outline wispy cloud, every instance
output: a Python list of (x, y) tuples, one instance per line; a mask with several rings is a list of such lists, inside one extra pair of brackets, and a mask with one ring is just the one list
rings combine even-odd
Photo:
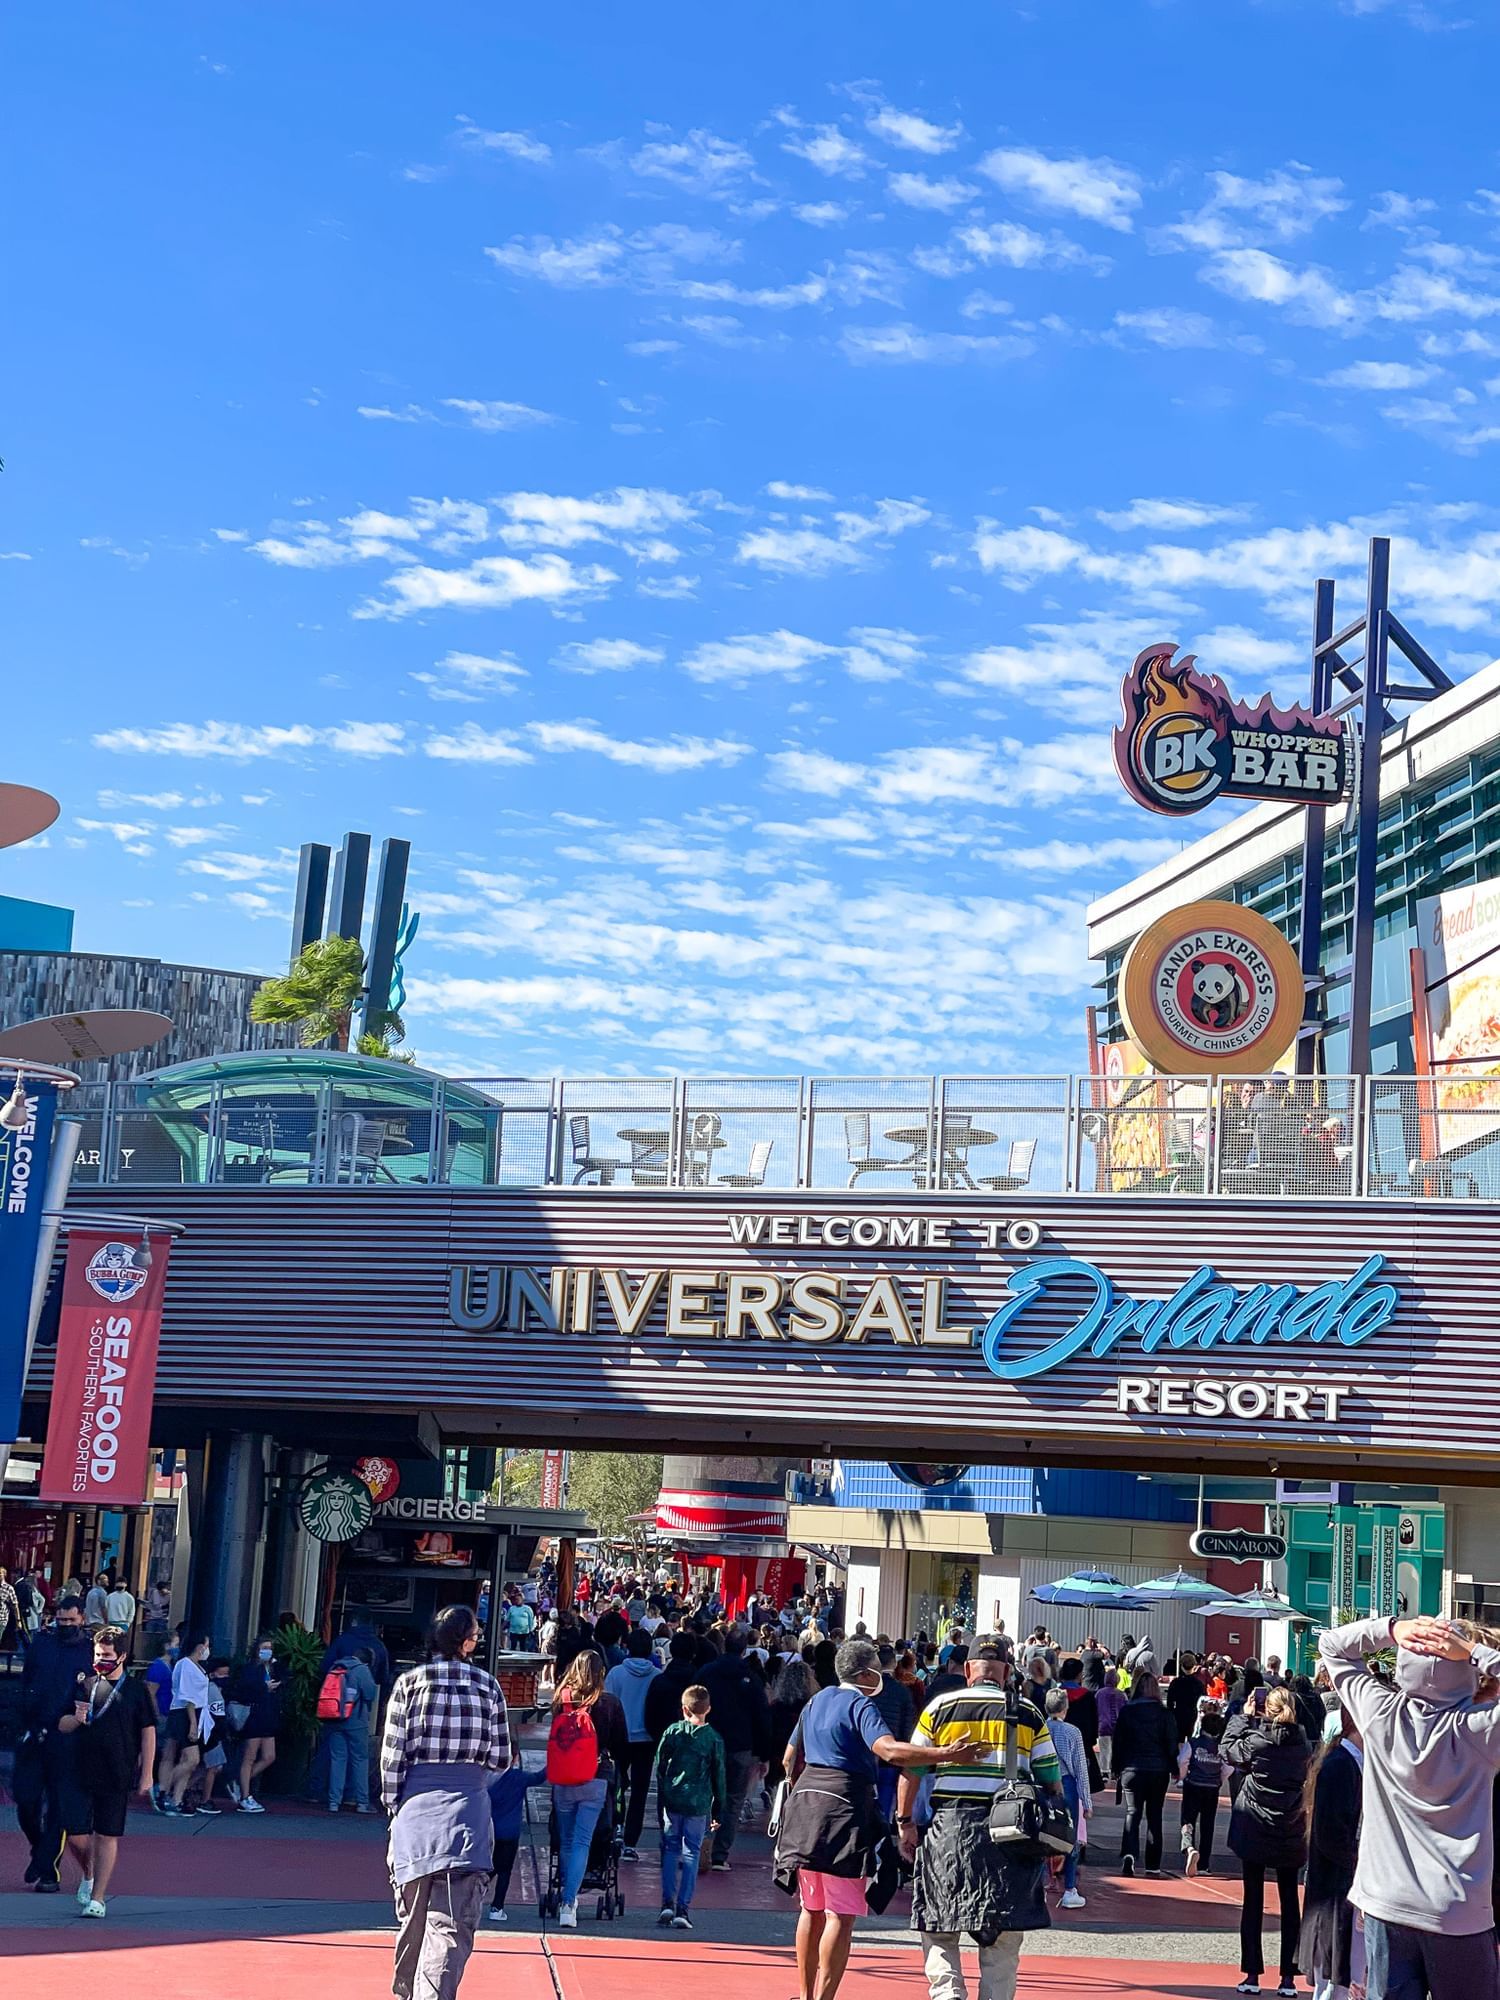
[(999, 148), (982, 157), (977, 169), (1002, 189), (1047, 210), (1069, 213), (1116, 231), (1127, 232), (1133, 227), (1133, 214), (1141, 205), (1140, 179), (1132, 169), (1107, 159), (1078, 156), (1053, 157), (1031, 148)]

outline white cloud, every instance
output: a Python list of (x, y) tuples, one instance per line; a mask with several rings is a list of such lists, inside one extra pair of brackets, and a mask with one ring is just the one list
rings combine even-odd
[(518, 238), (503, 246), (486, 246), (484, 252), (498, 267), (519, 276), (532, 277), (561, 288), (577, 288), (615, 283), (621, 279), (626, 255), (620, 232), (606, 230), (592, 237), (560, 241), (546, 235)]
[[(972, 268), (974, 262), (983, 265), (1001, 264), (1013, 268), (1061, 267), (1086, 263), (1102, 268), (1081, 247), (1054, 231), (1044, 235), (1021, 224), (1005, 222), (993, 224), (971, 224), (954, 231), (949, 252), (935, 254), (924, 267), (933, 269), (933, 275), (954, 275)], [(914, 260), (920, 260), (923, 253), (914, 253)]]
[(365, 420), (389, 422), (412, 425), (436, 421), (434, 413), (420, 405), (409, 403), (398, 409), (388, 406), (357, 406), (356, 414)]
[(902, 628), (860, 627), (850, 631), (851, 644), (845, 650), (845, 664), (852, 678), (870, 681), (898, 680), (925, 658), (922, 643), (916, 634)]
[(1300, 665), (1305, 659), (1305, 650), (1288, 638), (1271, 638), (1242, 626), (1221, 626), (1193, 638), (1189, 646), (1210, 669), (1261, 675), (1273, 675)]
[(396, 569), (385, 584), (386, 596), (367, 599), (352, 614), (359, 619), (399, 618), (409, 614), (442, 609), (503, 609), (526, 600), (554, 604), (595, 596), (618, 579), (616, 573), (597, 565), (577, 566), (558, 554), (540, 554), (525, 560), (509, 556), (483, 556), (463, 568), (446, 569), (420, 564)]
[(825, 175), (857, 177), (863, 175), (870, 163), (868, 156), (856, 142), (832, 125), (823, 125), (815, 128), (811, 136), (798, 135), (783, 142), (783, 150), (805, 160)]
[(1311, 231), (1319, 223), (1347, 209), (1339, 179), (1314, 176), (1303, 168), (1291, 171), (1279, 169), (1257, 181), (1222, 171), (1209, 175), (1214, 190), (1208, 201), (1197, 211), (1160, 233), (1167, 242), (1198, 249), (1215, 251), (1272, 241), (1285, 242)]
[(671, 560), (657, 540), (663, 531), (684, 526), (696, 520), (697, 510), (691, 500), (661, 489), (619, 487), (586, 498), (537, 492), (516, 492), (502, 497), (495, 503), (506, 519), (498, 537), (511, 546), (568, 548), (592, 541), (610, 542), (651, 560)]
[(1420, 223), (1421, 217), (1434, 211), (1437, 205), (1430, 199), (1410, 196), (1394, 191), (1384, 191), (1374, 196), (1374, 202), (1362, 225), (1365, 229), (1381, 226), (1388, 226), (1404, 233)]
[(961, 317), (972, 321), (990, 317), (1006, 317), (1014, 312), (1014, 304), (982, 289), (976, 289), (966, 297), (959, 308)]
[(1033, 351), (1033, 341), (1020, 335), (977, 335), (922, 330), (907, 322), (878, 327), (847, 327), (840, 336), (840, 345), (850, 360), (858, 362), (920, 363), (925, 362), (951, 363), (971, 359), (997, 361), (1024, 357)]
[(565, 646), (557, 656), (557, 663), (569, 671), (587, 673), (628, 670), (638, 666), (657, 664), (665, 657), (661, 649), (642, 645), (630, 640), (598, 638)]
[(783, 629), (764, 634), (742, 634), (725, 640), (703, 642), (682, 661), (684, 669), (694, 679), (705, 682), (747, 682), (768, 675), (798, 676), (808, 667), (833, 657), (837, 648)]
[(216, 538), (222, 542), (230, 544), (244, 543), (248, 538), (246, 531), (234, 529), (216, 528), (212, 531)]
[(633, 741), (605, 731), (590, 723), (535, 722), (529, 726), (529, 735), (543, 752), (592, 752), (618, 764), (665, 773), (680, 773), (696, 769), (733, 765), (750, 753), (751, 745), (731, 738), (674, 737), (666, 741)]
[(442, 407), (453, 410), (467, 418), (473, 428), (486, 432), (504, 431), (554, 423), (556, 419), (549, 413), (518, 402), (453, 398), (443, 398)]
[(818, 228), (830, 228), (840, 225), (847, 220), (850, 212), (845, 204), (832, 201), (794, 205), (792, 212), (797, 219), (810, 226)]
[(852, 792), (876, 804), (898, 806), (965, 802), (996, 806), (1031, 800), (1044, 803), (1087, 792), (1109, 789), (1114, 773), (1103, 769), (1095, 736), (1086, 735), (1039, 744), (969, 742), (887, 751), (866, 765), (850, 762), (819, 752), (791, 751), (774, 754), (767, 760), (776, 781), (790, 789), (832, 798)]
[(1131, 502), (1128, 508), (1117, 511), (1098, 510), (1096, 516), (1104, 525), (1120, 532), (1138, 528), (1163, 529), (1195, 529), (1244, 517), (1244, 508), (1200, 502), (1162, 499), (1138, 499)]
[(358, 756), (401, 754), (405, 732), (399, 724), (352, 722), (331, 727), (316, 727), (306, 724), (256, 726), (215, 721), (198, 724), (176, 723), (150, 728), (125, 727), (96, 734), (90, 739), (94, 747), (114, 752), (226, 758), (238, 760), (282, 757), (319, 746)]
[(461, 144), (474, 150), (493, 152), (530, 164), (543, 165), (550, 163), (553, 154), (549, 145), (526, 133), (501, 130), (485, 130), (466, 117), (458, 119), (459, 128), (458, 137)]
[(525, 764), (533, 761), (531, 753), (518, 744), (514, 731), (486, 730), (470, 721), (451, 734), (428, 736), (422, 747), (427, 756), (441, 761), (482, 764)]
[(974, 547), (982, 568), (999, 574), (1009, 588), (1026, 588), (1040, 577), (1059, 574), (1085, 563), (1089, 556), (1088, 546), (1052, 529), (1033, 526), (1002, 530), (992, 521), (980, 519)]
[(831, 502), (833, 495), (824, 489), (777, 480), (773, 480), (765, 486), (764, 491), (771, 497), (785, 501), (816, 502)]
[(888, 193), (896, 200), (907, 206), (919, 209), (949, 212), (976, 196), (979, 190), (972, 184), (953, 177), (934, 179), (924, 174), (913, 172), (900, 172), (890, 176), (887, 182)]
[(1165, 837), (1136, 838), (1111, 838), (1088, 841), (1051, 840), (1037, 846), (1007, 849), (1006, 860), (1015, 867), (1034, 873), (1071, 874), (1122, 867), (1135, 871), (1149, 869), (1180, 851), (1180, 839)]
[(1027, 148), (999, 148), (981, 159), (978, 170), (1006, 191), (1026, 198), (1044, 209), (1067, 212), (1117, 231), (1132, 229), (1132, 213), (1140, 204), (1139, 178), (1131, 169), (1107, 159), (1092, 159), (1079, 156), (1055, 158)]
[(898, 147), (928, 155), (937, 155), (953, 149), (963, 136), (963, 126), (957, 123), (950, 126), (939, 125), (915, 113), (900, 111), (886, 104), (866, 117), (866, 128), (875, 136)]
[(669, 338), (654, 338), (626, 343), (626, 352), (642, 357), (648, 357), (678, 352), (682, 346), (682, 342)]
[(703, 129), (694, 129), (681, 140), (654, 140), (640, 148), (629, 161), (633, 171), (642, 177), (660, 179), (691, 193), (715, 195), (736, 184), (755, 167), (753, 157), (742, 147)]
[(1223, 344), (1219, 330), (1214, 322), (1204, 314), (1172, 308), (1149, 308), (1138, 310), (1117, 312), (1114, 317), (1115, 328), (1134, 334), (1153, 345), (1171, 350), (1208, 349)]
[(1336, 388), (1361, 389), (1386, 392), (1408, 390), (1431, 380), (1441, 372), (1438, 368), (1387, 361), (1366, 360), (1352, 363), (1323, 377), (1323, 385)]
[(1209, 284), (1235, 298), (1284, 308), (1293, 319), (1330, 330), (1354, 331), (1362, 315), (1358, 301), (1340, 288), (1327, 273), (1313, 266), (1297, 268), (1261, 248), (1224, 249), (1210, 258), (1199, 275)]
[(930, 512), (920, 502), (886, 499), (876, 502), (872, 515), (840, 510), (832, 516), (832, 532), (821, 526), (782, 527), (773, 526), (750, 532), (740, 539), (735, 559), (785, 574), (824, 575), (841, 568), (860, 569), (868, 566), (875, 546), (930, 520)]
[(479, 701), (489, 694), (515, 692), (515, 681), (525, 677), (525, 669), (509, 654), (492, 656), (463, 651), (450, 651), (437, 661), (433, 672), (415, 672), (411, 678), (426, 686), (430, 697), (439, 700)]

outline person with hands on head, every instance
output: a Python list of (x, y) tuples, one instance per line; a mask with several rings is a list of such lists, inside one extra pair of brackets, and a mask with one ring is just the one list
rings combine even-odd
[[(1491, 1882), (1494, 1863), (1493, 1788), (1500, 1761), (1500, 1648), (1492, 1631), (1468, 1622), (1420, 1617), (1402, 1620), (1366, 1619), (1321, 1633), (1318, 1649), (1335, 1691), (1360, 1733), (1364, 1759), (1359, 1857), (1348, 1900), (1364, 1914), (1368, 2000), (1500, 2000)], [(1386, 1681), (1371, 1671), (1367, 1656), (1396, 1647), (1395, 1679)]]
[(847, 1966), (855, 1917), (867, 1911), (866, 1882), (883, 1828), (875, 1803), (875, 1780), (881, 1761), (909, 1771), (974, 1762), (985, 1754), (985, 1745), (963, 1732), (941, 1746), (898, 1741), (874, 1704), (884, 1682), (877, 1647), (867, 1640), (850, 1640), (838, 1647), (835, 1664), (838, 1683), (815, 1694), (798, 1717), (784, 1756), (785, 1775), (792, 1781), (776, 1843), (774, 1880), (786, 1893), (797, 1893), (801, 1905), (796, 1937), (800, 2000), (832, 2000)]
[(93, 1635), (93, 1671), (79, 1689), (71, 1712), (58, 1720), (59, 1733), (76, 1741), (76, 1755), (63, 1791), (63, 1812), (68, 1848), (80, 1869), (79, 1912), (84, 1918), (103, 1919), (131, 1794), (149, 1799), (155, 1755), (157, 1710), (155, 1700), (143, 1683), (124, 1673), (129, 1634), (117, 1627), (104, 1625)]

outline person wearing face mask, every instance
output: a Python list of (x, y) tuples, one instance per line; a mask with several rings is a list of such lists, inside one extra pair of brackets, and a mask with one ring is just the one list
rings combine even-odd
[(39, 1894), (60, 1892), (59, 1868), (65, 1840), (63, 1797), (73, 1764), (73, 1746), (59, 1728), (62, 1717), (72, 1714), (79, 1690), (89, 1673), (92, 1659), (80, 1597), (65, 1595), (58, 1603), (54, 1629), (39, 1632), (28, 1652), (22, 1678), (21, 1726), (12, 1784), (20, 1828), (30, 1844), (31, 1858), (24, 1878)]
[(158, 1781), (158, 1810), (171, 1817), (184, 1815), (183, 1797), (197, 1768), (209, 1731), (213, 1693), (204, 1667), (211, 1651), (211, 1636), (198, 1630), (185, 1633), (179, 1658), (173, 1668), (171, 1697), (165, 1732), (165, 1746)]
[(282, 1672), (276, 1660), (273, 1636), (262, 1634), (251, 1658), (233, 1679), (229, 1694), (229, 1716), (239, 1729), (238, 1774), (228, 1782), (228, 1789), (242, 1813), (257, 1814), (266, 1810), (254, 1791), (257, 1782), (276, 1759), (276, 1741), (282, 1718)]
[(124, 1629), (107, 1624), (94, 1633), (91, 1672), (79, 1687), (70, 1713), (59, 1720), (59, 1732), (75, 1744), (73, 1767), (63, 1787), (63, 1813), (68, 1849), (81, 1870), (78, 1900), (82, 1917), (102, 1920), (131, 1794), (149, 1797), (156, 1742), (156, 1705), (148, 1689), (124, 1672), (129, 1639)]
[(865, 1880), (873, 1871), (876, 1846), (883, 1828), (876, 1805), (875, 1782), (881, 1762), (907, 1769), (971, 1763), (984, 1753), (983, 1743), (958, 1740), (936, 1748), (901, 1742), (891, 1732), (874, 1701), (884, 1685), (877, 1646), (867, 1640), (849, 1640), (838, 1648), (835, 1663), (838, 1685), (815, 1693), (798, 1717), (785, 1753), (784, 1770), (791, 1783), (777, 1839), (773, 1880), (788, 1893), (797, 1893), (801, 1904), (796, 1943), (801, 2000), (832, 2000), (847, 1966), (855, 1918), (869, 1910)]

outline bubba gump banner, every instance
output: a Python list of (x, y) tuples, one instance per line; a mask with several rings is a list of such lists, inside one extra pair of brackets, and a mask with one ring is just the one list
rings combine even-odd
[(147, 1497), (150, 1433), (162, 1307), (170, 1243), (164, 1236), (149, 1244), (124, 1242), (103, 1231), (75, 1229), (70, 1233), (40, 1497), (50, 1502), (141, 1505)]

